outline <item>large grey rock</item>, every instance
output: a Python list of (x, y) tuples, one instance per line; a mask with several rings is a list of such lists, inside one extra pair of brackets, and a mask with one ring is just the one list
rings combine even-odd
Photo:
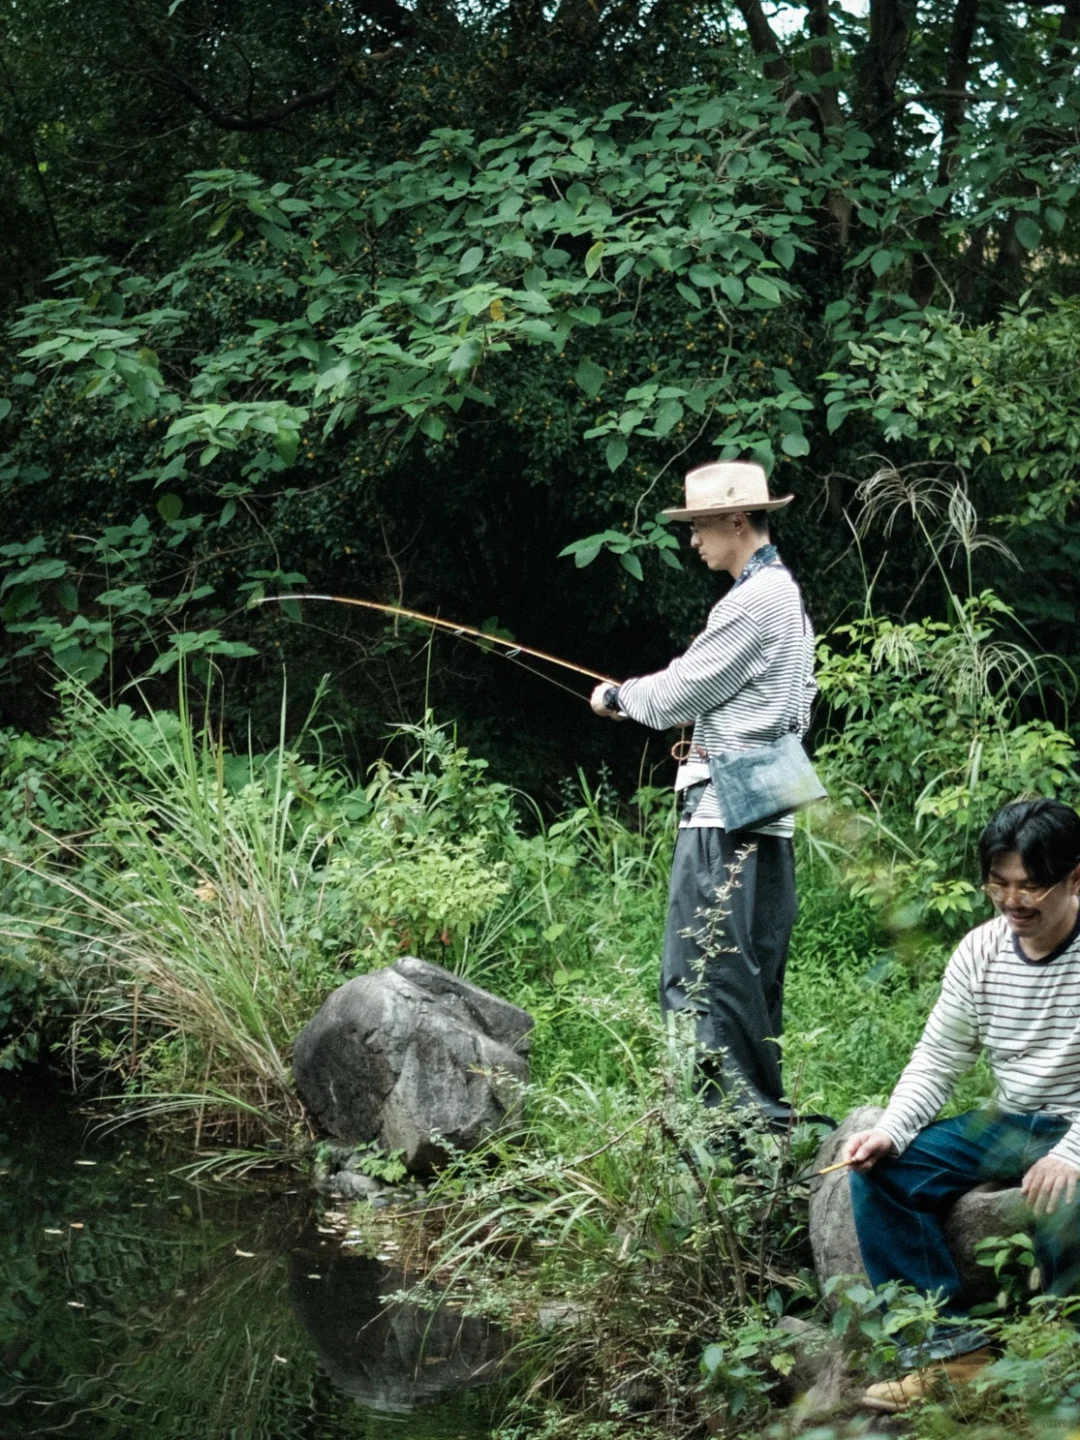
[[(1018, 1188), (980, 1185), (956, 1202), (946, 1222), (946, 1235), (971, 1304), (993, 1298), (999, 1286), (992, 1270), (977, 1263), (975, 1248), (979, 1241), (993, 1235), (1009, 1235), (1025, 1227), (1027, 1212)], [(833, 1275), (865, 1276), (853, 1219), (847, 1168), (816, 1179), (811, 1184), (809, 1231), (817, 1276), (822, 1288)], [(816, 1157), (815, 1168), (824, 1168), (837, 1161), (846, 1141), (853, 1133), (872, 1127), (882, 1112), (881, 1107), (862, 1107), (851, 1112), (836, 1131), (825, 1140)]]
[(350, 1145), (376, 1142), (387, 1151), (402, 1151), (405, 1165), (414, 1174), (425, 1174), (446, 1160), (447, 1146), (467, 1151), (515, 1119), (520, 1107), (520, 1085), (528, 1079), (527, 1055), (534, 1021), (525, 1011), (428, 962), (407, 956), (390, 967), (349, 981), (334, 991), (296, 1040), (293, 1064), (298, 1093), (319, 1127)]

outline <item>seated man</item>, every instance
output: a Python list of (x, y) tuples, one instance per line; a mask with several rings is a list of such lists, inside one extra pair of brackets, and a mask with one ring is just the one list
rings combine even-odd
[[(979, 840), (983, 887), (1000, 914), (965, 937), (948, 963), (938, 1001), (877, 1125), (850, 1138), (842, 1155), (852, 1168), (851, 1187), (856, 1227), (867, 1274), (874, 1286), (897, 1279), (938, 1298), (940, 1314), (965, 1317), (958, 1271), (944, 1238), (943, 1219), (956, 1199), (982, 1181), (1018, 1183), (1035, 1216), (1034, 1247), (1044, 1291), (1066, 1295), (1080, 1288), (1080, 1206), (1074, 1205), (1080, 1159), (1080, 814), (1060, 801), (1041, 799), (1007, 804), (992, 817)], [(996, 1099), (989, 1108), (934, 1122), (961, 1074), (972, 1066), (981, 1047), (985, 1048), (996, 1080)], [(941, 1360), (968, 1354), (986, 1343), (985, 1333), (972, 1323), (945, 1329), (915, 1358)], [(870, 1389), (866, 1400), (894, 1410), (925, 1390), (917, 1376)]]

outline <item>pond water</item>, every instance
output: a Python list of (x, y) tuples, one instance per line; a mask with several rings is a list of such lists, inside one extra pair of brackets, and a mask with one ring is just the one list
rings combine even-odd
[(384, 1307), (379, 1296), (399, 1289), (403, 1277), (377, 1260), (343, 1254), (338, 1237), (321, 1233), (315, 1199), (286, 1176), (234, 1186), (189, 1183), (172, 1174), (178, 1163), (131, 1128), (102, 1135), (98, 1116), (37, 1078), (0, 1083), (0, 1438), (58, 1435), (72, 1440), (179, 1440), (475, 1440), (490, 1434), (494, 1392), (479, 1388), (496, 1366), (504, 1342), (478, 1320)]

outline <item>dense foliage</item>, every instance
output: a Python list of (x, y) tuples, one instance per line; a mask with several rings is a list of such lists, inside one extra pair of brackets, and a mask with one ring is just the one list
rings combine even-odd
[[(654, 997), (673, 815), (666, 791), (642, 789), (629, 807), (607, 785), (568, 795), (560, 818), (549, 822), (430, 722), (404, 736), (410, 757), (357, 778), (320, 754), (318, 724), (267, 753), (234, 753), (221, 743), (214, 714), (188, 714), (185, 688), (174, 711), (108, 707), (70, 681), (54, 737), (8, 744), (0, 762), (4, 802), (3, 943), (23, 964), (5, 970), (0, 995), (21, 1017), (5, 1034), (4, 1065), (34, 1055), (36, 1036), (67, 1037), (68, 1059), (86, 1079), (105, 1074), (106, 1093), (202, 1147), (188, 1170), (240, 1169), (297, 1156), (310, 1144), (287, 1072), (291, 1039), (332, 985), (408, 950), (441, 962), (526, 1006), (537, 1019), (525, 1129), (448, 1168), (407, 1243), (436, 1287), (511, 1322), (524, 1341), (524, 1433), (576, 1433), (584, 1413), (610, 1438), (647, 1425), (655, 1436), (697, 1434), (706, 1415), (715, 1433), (747, 1434), (791, 1394), (794, 1340), (775, 1326), (781, 1314), (810, 1314), (818, 1300), (805, 1240), (805, 1188), (795, 1177), (818, 1143), (807, 1126), (779, 1145), (694, 1099), (689, 1037), (661, 1033)], [(842, 803), (800, 824), (801, 914), (793, 945), (784, 1046), (788, 1087), (801, 1106), (839, 1111), (885, 1097), (931, 1005), (949, 937), (971, 923), (974, 893), (964, 874), (971, 822), (955, 805), (935, 810), (915, 867), (899, 833), (909, 795), (901, 757), (917, 711), (894, 700), (896, 721), (883, 746), (855, 720), (822, 762), (880, 782), (886, 808), (876, 828)], [(1025, 1307), (998, 1317), (1010, 1350), (984, 1395), (935, 1414), (936, 1434), (974, 1412), (1025, 1435), (1047, 1362), (1066, 1393), (1078, 1385), (1075, 1331)], [(832, 1331), (870, 1372), (887, 1364), (898, 1337), (932, 1323), (933, 1308), (904, 1296), (877, 1297), (854, 1285), (841, 1296)], [(932, 763), (942, 777), (963, 764), (980, 732), (992, 753), (999, 696), (983, 694), (940, 730)], [(866, 693), (885, 712), (896, 674), (857, 651), (841, 665), (826, 659), (854, 712)], [(924, 664), (918, 706), (934, 711), (940, 702), (930, 684), (937, 648), (966, 644), (943, 627), (927, 640), (907, 629), (908, 665)], [(980, 1071), (963, 1083), (960, 1106), (986, 1091)], [(1008, 1266), (1017, 1248), (1001, 1242), (986, 1261)], [(1002, 783), (989, 763), (980, 801)], [(1070, 759), (1065, 738), (1052, 736), (1060, 766)], [(1030, 777), (1042, 776), (1047, 756), (1032, 752)], [(393, 1157), (368, 1157), (380, 1174), (393, 1171)]]
[[(500, 628), (618, 675), (658, 664), (696, 628), (709, 588), (678, 571), (677, 538), (654, 520), (688, 463), (716, 454), (756, 453), (798, 497), (781, 534), (820, 627), (850, 618), (860, 574), (846, 517), (856, 487), (880, 462), (928, 467), (1012, 532), (1023, 583), (985, 552), (976, 568), (1049, 648), (1073, 654), (1074, 307), (1070, 299), (1076, 190), (1075, 6), (873, 1), (867, 17), (825, 2), (766, 13), (756, 0), (696, 7), (666, 3), (400, 7), (394, 3), (217, 5), (140, 0), (82, 8), (83, 27), (58, 46), (66, 0), (51, 0), (5, 17), (0, 132), (18, 215), (3, 268), (11, 322), (3, 429), (3, 701), (10, 721), (39, 728), (49, 712), (47, 675), (73, 673), (105, 693), (193, 654), (228, 668), (230, 720), (273, 740), (281, 659), (301, 709), (329, 672), (328, 709), (368, 751), (389, 721), (414, 721), (431, 700), (514, 777), (554, 779), (609, 744), (621, 774), (639, 766), (638, 740), (581, 727), (581, 711), (529, 675), (439, 642), (427, 667), (416, 659), (416, 635), (328, 606), (245, 608), (251, 599), (306, 587), (397, 600)], [(864, 555), (885, 614), (910, 603), (943, 620), (944, 591), (909, 546), (877, 542)], [(528, 736), (497, 718), (514, 707), (530, 715)]]

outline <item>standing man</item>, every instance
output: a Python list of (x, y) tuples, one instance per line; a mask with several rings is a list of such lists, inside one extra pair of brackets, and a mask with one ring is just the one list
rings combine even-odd
[[(683, 805), (673, 862), (660, 982), (661, 1012), (694, 1011), (706, 1104), (727, 1093), (736, 1105), (755, 1107), (776, 1125), (788, 1124), (790, 1109), (783, 1099), (778, 1037), (782, 1034), (783, 984), (789, 941), (797, 910), (791, 814), (782, 814), (754, 829), (733, 832), (725, 828), (724, 794), (718, 794), (710, 776), (709, 757), (762, 747), (792, 732), (801, 737), (807, 729), (816, 685), (813, 678), (814, 638), (797, 585), (769, 540), (768, 513), (789, 504), (792, 495), (771, 499), (762, 467), (741, 461), (707, 464), (685, 476), (685, 508), (665, 511), (671, 519), (692, 523), (691, 545), (711, 571), (726, 571), (736, 582), (710, 612), (704, 631), (661, 672), (595, 688), (590, 701), (596, 714), (617, 719), (626, 716), (657, 729), (693, 724), (693, 734), (674, 783)], [(731, 912), (714, 924), (718, 892), (728, 884), (739, 852), (749, 849), (722, 908)]]
[[(1034, 1248), (1044, 1290), (1064, 1296), (1080, 1291), (1080, 1207), (1075, 1202), (1080, 1163), (1080, 814), (1055, 799), (1008, 803), (992, 817), (978, 841), (983, 885), (999, 916), (966, 935), (946, 966), (940, 997), (882, 1116), (873, 1128), (850, 1137), (842, 1156), (852, 1166), (851, 1191), (859, 1243), (871, 1283), (900, 1280), (939, 1298), (939, 1314), (966, 1321), (959, 1274), (944, 1237), (944, 1217), (958, 1197), (984, 1180), (1018, 1183), (1035, 1217)], [(960, 1076), (973, 1065), (984, 1048), (997, 1084), (992, 1106), (934, 1123)], [(900, 1352), (901, 1366), (966, 1355), (985, 1344), (986, 1337), (976, 1324), (960, 1323), (939, 1334), (920, 1352)], [(922, 1377), (872, 1386), (864, 1400), (874, 1408), (897, 1410), (926, 1392)]]

